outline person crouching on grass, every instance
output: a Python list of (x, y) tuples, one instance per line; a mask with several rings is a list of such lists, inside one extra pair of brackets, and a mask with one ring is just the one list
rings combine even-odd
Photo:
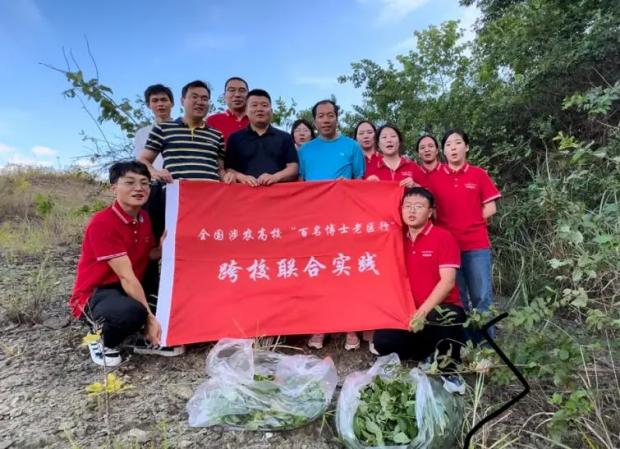
[[(405, 191), (401, 206), (401, 216), (407, 232), (405, 240), (405, 252), (406, 268), (416, 309), (412, 322), (424, 323), (424, 327), (417, 332), (395, 329), (375, 330), (373, 341), (375, 350), (382, 356), (395, 352), (403, 359), (423, 360), (437, 351), (440, 356), (448, 356), (448, 364), (440, 363), (440, 368), (447, 374), (455, 370), (455, 362), (460, 362), (460, 351), (465, 339), (463, 327), (466, 317), (456, 284), (456, 272), (460, 265), (460, 250), (454, 237), (447, 231), (434, 225), (431, 220), (434, 207), (434, 197), (426, 188), (414, 187)], [(464, 391), (464, 385), (458, 375), (446, 375), (443, 383), (449, 383), (454, 391)]]
[(93, 215), (85, 229), (80, 259), (77, 266), (77, 274), (70, 302), (73, 317), (84, 319), (97, 328), (101, 329), (103, 343), (97, 342), (89, 344), (91, 358), (96, 365), (115, 366), (123, 362), (118, 347), (125, 338), (134, 333), (142, 330), (146, 339), (153, 345), (160, 345), (161, 326), (148, 305), (141, 282), (149, 260), (160, 259), (161, 249), (154, 240), (149, 215), (142, 209), (149, 196), (151, 178), (147, 168), (141, 161), (115, 162), (109, 169), (109, 180), (116, 199), (111, 206)]

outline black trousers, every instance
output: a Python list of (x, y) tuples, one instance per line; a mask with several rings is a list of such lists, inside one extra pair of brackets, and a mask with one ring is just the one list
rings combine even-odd
[[(439, 355), (448, 355), (454, 362), (460, 362), (460, 348), (464, 344), (465, 338), (462, 324), (466, 321), (466, 316), (463, 308), (449, 304), (442, 304), (428, 313), (424, 329), (415, 333), (407, 330), (393, 329), (379, 330), (375, 331), (373, 341), (375, 348), (381, 356), (395, 352), (403, 360), (407, 359), (422, 360), (434, 353), (437, 348)], [(449, 371), (454, 368), (454, 364), (450, 363), (445, 369)], [(446, 318), (447, 313), (451, 315)]]
[(90, 320), (100, 326), (102, 330), (102, 336), (104, 345), (109, 348), (115, 348), (119, 346), (125, 338), (132, 334), (141, 330), (146, 323), (147, 317), (147, 310), (142, 304), (127, 295), (119, 284), (115, 284), (110, 286), (99, 288), (94, 292), (85, 309), (85, 313)]
[[(153, 233), (155, 238), (155, 241), (158, 245), (165, 228), (165, 193), (164, 184), (158, 181), (151, 182), (151, 188), (148, 200), (144, 207), (151, 219)], [(160, 275), (159, 261), (149, 261), (145, 272), (143, 286), (150, 305), (152, 301), (149, 297), (158, 295)]]

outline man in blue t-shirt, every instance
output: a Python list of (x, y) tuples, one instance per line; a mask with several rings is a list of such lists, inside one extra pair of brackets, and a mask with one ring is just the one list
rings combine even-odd
[(315, 104), (312, 110), (315, 125), (319, 134), (318, 138), (312, 140), (302, 145), (299, 152), (300, 168), (300, 179), (307, 181), (312, 181), (342, 179), (353, 179), (362, 178), (364, 171), (364, 157), (360, 146), (356, 141), (346, 136), (339, 134), (337, 130), (339, 107), (331, 100), (323, 100)]
[[(302, 145), (299, 151), (300, 173), (300, 180), (313, 181), (343, 179), (355, 179), (362, 178), (365, 168), (364, 155), (358, 142), (337, 132), (339, 107), (331, 100), (321, 100), (312, 109), (315, 126), (319, 133), (318, 137)], [(359, 348), (360, 340), (355, 332), (347, 332), (345, 343), (345, 350), (351, 350)], [(308, 346), (317, 349), (322, 349), (325, 338), (325, 334), (314, 334), (308, 341)]]

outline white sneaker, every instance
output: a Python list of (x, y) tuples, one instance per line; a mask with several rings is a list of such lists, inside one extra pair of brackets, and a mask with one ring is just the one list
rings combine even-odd
[(94, 363), (100, 366), (113, 367), (117, 366), (122, 363), (122, 358), (119, 351), (115, 349), (104, 347), (102, 343), (98, 342), (93, 342), (88, 345), (91, 358)]
[(444, 389), (451, 393), (457, 393), (461, 395), (465, 395), (466, 387), (465, 382), (461, 376), (457, 374), (452, 374), (450, 375), (442, 375)]
[(369, 352), (374, 355), (379, 356), (379, 352), (376, 349), (373, 341), (369, 341), (368, 344)]
[(307, 346), (314, 349), (322, 349), (324, 344), (325, 336), (325, 334), (313, 334), (307, 343)]

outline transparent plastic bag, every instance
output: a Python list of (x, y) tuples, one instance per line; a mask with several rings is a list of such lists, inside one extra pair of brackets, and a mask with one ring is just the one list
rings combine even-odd
[[(441, 383), (430, 378), (420, 370), (416, 368), (412, 369), (406, 376), (402, 376), (403, 371), (399, 358), (396, 354), (379, 357), (370, 370), (363, 372), (355, 372), (346, 377), (337, 403), (336, 416), (336, 425), (338, 433), (346, 446), (351, 449), (369, 449), (373, 448), (390, 449), (441, 449), (454, 447), (457, 439), (461, 432), (464, 414), (464, 402), (461, 397), (447, 392)], [(418, 433), (409, 444), (387, 446), (366, 446), (356, 437), (354, 429), (354, 419), (360, 403), (360, 395), (363, 389), (373, 381), (376, 376), (385, 379), (395, 379), (397, 376), (415, 385), (415, 416)]]
[(253, 340), (231, 339), (222, 339), (208, 353), (206, 371), (210, 378), (199, 386), (187, 405), (190, 427), (224, 426), (228, 428), (255, 430), (280, 430), (297, 428), (314, 420), (323, 414), (331, 402), (338, 380), (335, 365), (329, 356), (322, 360), (315, 356), (297, 355), (286, 355), (271, 351), (253, 350)]

